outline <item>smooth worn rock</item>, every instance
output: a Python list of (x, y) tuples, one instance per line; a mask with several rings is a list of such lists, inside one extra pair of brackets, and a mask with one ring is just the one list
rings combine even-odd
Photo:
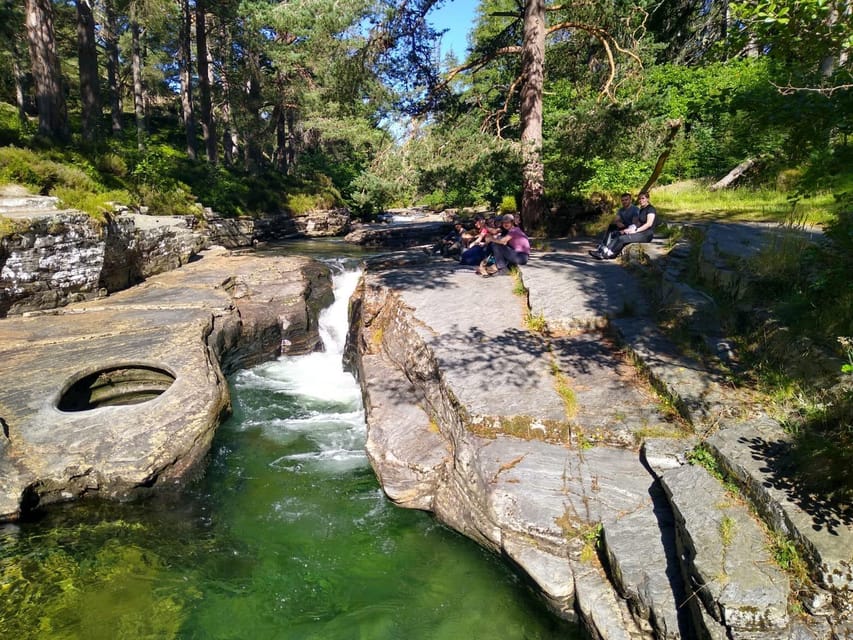
[[(579, 343), (548, 342), (534, 332), (524, 329), (521, 302), (512, 292), (512, 279), (479, 279), (469, 270), (441, 264), (426, 269), (414, 266), (367, 274), (352, 307), (351, 344), (367, 407), (368, 452), (387, 494), (398, 503), (432, 510), (441, 521), (509, 558), (536, 583), (552, 610), (572, 620), (576, 593), (559, 577), (571, 575), (567, 554), (578, 553), (598, 521), (612, 522), (650, 502), (648, 488), (652, 480), (635, 450), (600, 446), (587, 449), (591, 441), (635, 444), (630, 428), (623, 433), (612, 408), (602, 424), (597, 416), (576, 414), (559, 392), (551, 359), (571, 372), (571, 384), (581, 378), (592, 399), (603, 375), (619, 381), (610, 391), (625, 391), (629, 403), (649, 404), (631, 392), (634, 381), (618, 377), (618, 363), (590, 371), (569, 356)], [(596, 354), (597, 340), (590, 340), (579, 353)], [(662, 422), (661, 416), (649, 412), (649, 421)], [(638, 420), (633, 429), (648, 425)]]
[[(673, 517), (661, 488), (655, 483), (648, 489), (652, 501), (643, 504), (636, 510), (604, 522), (603, 541), (613, 579), (620, 593), (635, 612), (635, 618), (650, 623), (656, 638), (669, 639), (689, 637), (687, 620), (678, 618), (686, 613), (684, 606), (686, 600), (676, 548), (676, 534)], [(643, 554), (635, 553), (638, 548), (643, 549)]]
[(177, 270), (150, 278), (142, 285), (93, 302), (70, 305), (55, 313), (0, 319), (0, 413), (9, 435), (0, 451), (0, 519), (13, 519), (37, 507), (87, 496), (122, 500), (183, 481), (206, 455), (216, 426), (230, 410), (229, 394), (220, 361), (232, 369), (278, 355), (291, 322), (313, 338), (301, 341), (304, 352), (318, 345), (315, 312), (332, 293), (328, 269), (308, 259), (229, 255), (221, 249)]
[(826, 588), (838, 592), (853, 605), (853, 510), (849, 504), (833, 504), (810, 492), (792, 476), (788, 454), (792, 445), (791, 438), (776, 421), (764, 416), (760, 418), (727, 425), (708, 439), (707, 445), (716, 452), (729, 473), (736, 478), (749, 494), (753, 503), (773, 529), (786, 537), (795, 540), (808, 559), (818, 582)]
[[(652, 296), (621, 263), (587, 259), (588, 242), (560, 241), (533, 255), (519, 278), (478, 278), (472, 269), (415, 249), (368, 261), (362, 285), (353, 297), (349, 357), (358, 374), (366, 402), (370, 458), (385, 490), (398, 503), (432, 511), (439, 520), (504, 557), (535, 583), (549, 607), (564, 618), (581, 620), (592, 638), (695, 638), (765, 640), (844, 637), (846, 612), (837, 591), (825, 599), (811, 598), (806, 613), (793, 622), (788, 617), (788, 580), (769, 555), (765, 528), (751, 517), (745, 505), (726, 497), (716, 480), (677, 482), (679, 473), (693, 479), (689, 453), (710, 433), (726, 434), (730, 425), (755, 419), (752, 399), (732, 388), (723, 373), (685, 355), (658, 328), (647, 300)], [(672, 491), (663, 495), (654, 479), (668, 476)], [(661, 410), (663, 404), (679, 409), (676, 419)], [(674, 530), (677, 521), (682, 542), (680, 554)], [(653, 256), (664, 265), (667, 255)], [(691, 588), (683, 588), (682, 571)]]
[(429, 222), (397, 222), (386, 224), (365, 224), (355, 227), (345, 237), (345, 241), (367, 247), (395, 249), (412, 247), (418, 245), (429, 244), (434, 245), (452, 229), (452, 224), (448, 222), (433, 221)]
[(712, 617), (727, 628), (729, 634), (735, 636), (744, 632), (777, 630), (780, 634), (790, 624), (787, 609), (790, 590), (789, 579), (778, 566), (768, 549), (767, 535), (752, 518), (745, 507), (702, 467), (688, 465), (664, 472), (662, 481), (675, 512), (679, 545), (691, 606), (703, 606)]

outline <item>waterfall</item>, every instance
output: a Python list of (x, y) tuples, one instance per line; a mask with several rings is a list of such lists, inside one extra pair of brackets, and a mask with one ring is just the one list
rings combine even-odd
[(298, 356), (282, 356), (276, 360), (236, 374), (235, 385), (240, 393), (264, 392), (266, 400), (263, 407), (245, 410), (257, 413), (257, 417), (248, 414), (242, 428), (261, 428), (266, 436), (277, 441), (291, 442), (299, 438), (311, 443), (310, 449), (287, 454), (270, 462), (274, 467), (302, 469), (306, 464), (319, 465), (334, 471), (366, 465), (367, 461), (364, 451), (365, 421), (360, 389), (352, 375), (343, 369), (342, 359), (348, 328), (348, 303), (360, 276), (360, 271), (339, 263), (333, 263), (334, 303), (321, 312), (319, 319), (319, 333), (324, 345), (324, 351)]

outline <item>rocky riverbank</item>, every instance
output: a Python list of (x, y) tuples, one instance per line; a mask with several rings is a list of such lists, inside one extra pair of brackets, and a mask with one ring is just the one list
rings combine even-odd
[[(808, 497), (786, 476), (783, 455), (789, 436), (748, 397), (733, 390), (719, 374), (680, 352), (654, 325), (647, 292), (633, 273), (616, 262), (595, 262), (586, 257), (588, 243), (568, 241), (535, 253), (516, 283), (512, 278), (477, 278), (470, 269), (416, 252), (371, 261), (353, 303), (351, 356), (363, 387), (368, 423), (368, 454), (388, 496), (402, 506), (430, 511), (444, 523), (506, 558), (527, 576), (558, 615), (580, 620), (595, 638), (831, 639), (853, 637), (853, 520), (848, 505), (832, 505)], [(664, 292), (683, 312), (691, 329), (717, 339), (710, 302), (684, 285)], [(796, 582), (777, 562), (779, 545), (796, 547), (809, 564), (808, 585)], [(665, 275), (678, 269), (678, 257), (658, 243), (628, 253), (629, 262), (659, 262)], [(704, 467), (688, 461), (700, 441), (709, 460), (728, 472), (734, 493)], [(761, 233), (754, 229), (717, 229), (707, 237), (719, 239), (733, 233)]]
[(230, 410), (230, 397), (224, 374), (275, 357), (281, 353), (307, 353), (318, 347), (317, 313), (332, 300), (329, 267), (307, 258), (236, 255), (221, 249), (202, 252), (184, 267), (148, 278), (144, 283), (107, 297), (0, 320), (0, 415), (4, 431), (0, 439), (0, 519), (8, 521), (47, 504), (90, 496), (122, 500), (182, 483), (205, 458), (215, 429)]
[[(506, 558), (531, 580), (557, 615), (581, 621), (595, 638), (836, 639), (853, 637), (853, 517), (848, 506), (817, 500), (785, 474), (786, 433), (751, 398), (734, 391), (720, 374), (679, 351), (655, 326), (647, 292), (626, 265), (588, 260), (585, 242), (553, 241), (524, 267), (519, 278), (478, 278), (469, 270), (420, 250), (396, 252), (368, 261), (362, 284), (352, 300), (349, 359), (359, 375), (368, 416), (368, 454), (387, 495), (401, 506), (431, 511), (438, 519)], [(146, 217), (134, 220), (127, 245), (110, 245), (95, 227), (79, 232), (74, 212), (34, 211), (6, 216), (42, 229), (5, 234), (0, 258), (6, 283), (40, 282), (23, 296), (4, 288), (6, 310), (21, 314), (0, 321), (0, 518), (13, 519), (42, 505), (94, 495), (121, 500), (182, 482), (203, 459), (216, 426), (230, 408), (224, 373), (277, 355), (282, 347), (301, 353), (317, 346), (316, 313), (331, 294), (328, 269), (308, 259), (260, 257), (199, 249), (192, 224)], [(660, 300), (676, 309), (685, 327), (724, 359), (730, 351), (717, 323), (713, 300), (681, 281), (689, 247), (656, 243), (627, 251), (626, 260), (659, 271)], [(723, 247), (752, 250), (771, 229), (748, 225), (714, 225), (703, 234), (702, 266), (737, 293), (741, 276), (728, 260), (717, 260)], [(413, 229), (391, 225), (361, 229), (350, 241), (404, 247), (447, 226), (435, 220)], [(796, 549), (809, 566), (806, 585), (779, 567), (778, 549)], [(130, 251), (139, 232), (163, 239), (142, 244), (166, 249), (162, 262)], [(729, 476), (729, 486), (690, 459), (701, 441), (705, 457)], [(231, 226), (223, 233), (238, 245), (255, 237), (255, 228)], [(139, 257), (167, 273), (146, 272), (144, 283), (114, 294), (140, 275)]]

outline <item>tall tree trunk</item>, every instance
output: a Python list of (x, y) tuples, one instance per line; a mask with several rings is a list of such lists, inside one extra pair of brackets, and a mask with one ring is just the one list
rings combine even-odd
[(179, 66), (180, 90), (183, 120), (185, 130), (187, 155), (192, 159), (197, 159), (197, 145), (195, 125), (195, 116), (193, 110), (192, 93), (191, 50), (192, 15), (188, 0), (179, 0), (181, 15), (181, 27), (179, 37)]
[(287, 173), (288, 166), (287, 161), (287, 138), (286, 109), (283, 105), (279, 105), (274, 108), (273, 117), (275, 124), (275, 132), (276, 144), (273, 156), (273, 161), (275, 168), (282, 173)]
[(225, 163), (232, 166), (237, 160), (237, 156), (239, 151), (240, 137), (232, 112), (231, 102), (233, 89), (230, 78), (231, 42), (230, 33), (221, 20), (218, 29), (218, 48), (220, 52), (219, 56), (222, 61), (222, 71), (221, 75), (222, 93), (221, 111), (223, 126), (222, 144)]
[(63, 89), (60, 63), (57, 54), (53, 23), (52, 4), (50, 0), (25, 0), (25, 21), (29, 47), (39, 120), (38, 133), (64, 141), (69, 138), (67, 110)]
[(101, 113), (101, 98), (97, 54), (97, 46), (95, 38), (95, 22), (91, 0), (76, 0), (77, 16), (77, 34), (81, 106), (82, 133), (84, 140), (93, 141), (98, 137)]
[(261, 87), (261, 73), (259, 55), (253, 51), (247, 51), (245, 58), (247, 64), (249, 77), (246, 83), (246, 97), (245, 102), (246, 114), (250, 124), (244, 129), (245, 145), (245, 167), (247, 171), (254, 172), (263, 164), (263, 156), (260, 142), (260, 138), (265, 129), (265, 124), (260, 113), (262, 104)]
[(137, 144), (139, 150), (144, 150), (146, 129), (144, 103), (144, 91), (142, 75), (141, 35), (137, 15), (138, 8), (136, 0), (131, 3), (130, 11), (131, 51), (133, 83), (134, 110), (135, 114), (137, 134)]
[(16, 99), (16, 103), (19, 121), (23, 124), (27, 123), (25, 92), (24, 88), (25, 84), (25, 75), (18, 61), (24, 58), (20, 52), (18, 39), (14, 38), (12, 43), (13, 49), (13, 61), (12, 59)]
[(217, 142), (212, 108), (209, 54), (207, 42), (207, 31), (205, 5), (204, 0), (196, 0), (196, 42), (202, 131), (208, 163), (217, 164)]
[(104, 0), (104, 6), (106, 21), (104, 32), (105, 47), (107, 55), (107, 71), (111, 118), (111, 129), (114, 134), (123, 131), (123, 125), (121, 99), (121, 92), (118, 79), (119, 73), (119, 58), (117, 21), (112, 0)]
[(523, 82), (521, 93), (521, 148), (523, 163), (523, 184), (521, 214), (523, 223), (528, 231), (541, 230), (545, 206), (544, 195), (544, 165), (542, 159), (542, 134), (545, 38), (545, 0), (527, 0), (525, 8), (523, 24), (522, 66)]
[(288, 168), (288, 173), (293, 173), (296, 165), (297, 155), (302, 147), (302, 138), (301, 134), (302, 128), (301, 124), (297, 125), (297, 111), (293, 108), (286, 108), (286, 124), (288, 132), (288, 137), (286, 149), (287, 153), (286, 159)]

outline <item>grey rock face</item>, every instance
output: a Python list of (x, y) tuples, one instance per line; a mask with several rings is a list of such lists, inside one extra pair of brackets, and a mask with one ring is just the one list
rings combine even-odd
[(728, 629), (735, 636), (742, 632), (784, 630), (789, 622), (787, 608), (790, 589), (788, 578), (777, 565), (769, 551), (765, 534), (752, 518), (743, 504), (727, 493), (722, 485), (701, 467), (689, 465), (664, 472), (662, 480), (675, 512), (678, 529), (679, 549), (692, 597), (692, 606), (704, 606), (708, 614)]
[(204, 246), (204, 238), (193, 229), (194, 219), (183, 217), (161, 217), (124, 214), (110, 218), (102, 225), (86, 215), (74, 212), (50, 211), (35, 213), (30, 210), (13, 212), (0, 209), (1, 213), (14, 219), (16, 231), (0, 238), (0, 317), (59, 307), (120, 290), (151, 276), (185, 265)]
[(826, 589), (847, 594), (853, 592), (853, 551), (850, 546), (849, 528), (852, 520), (849, 504), (822, 503), (819, 497), (811, 494), (790, 477), (786, 467), (786, 455), (791, 445), (791, 439), (778, 424), (765, 416), (732, 425), (709, 438), (708, 443), (725, 463), (727, 469), (747, 491), (757, 509), (775, 531), (797, 541), (799, 547), (805, 551), (819, 583)]
[(345, 236), (345, 240), (350, 243), (357, 244), (367, 247), (380, 247), (392, 249), (407, 248), (427, 244), (435, 244), (452, 229), (452, 224), (448, 222), (407, 222), (399, 223), (360, 225)]
[[(478, 278), (468, 269), (414, 250), (371, 261), (351, 306), (350, 358), (357, 371), (367, 406), (369, 457), (387, 494), (400, 505), (432, 511), (439, 520), (504, 557), (537, 584), (547, 605), (560, 616), (581, 620), (592, 638), (680, 638), (765, 640), (845, 638), (851, 611), (846, 579), (853, 529), (846, 515), (815, 505), (808, 525), (823, 524), (840, 555), (826, 546), (817, 557), (830, 587), (802, 600), (807, 614), (789, 615), (789, 599), (797, 598), (770, 551), (766, 526), (701, 467), (689, 466), (689, 454), (701, 440), (736, 480), (762, 515), (762, 502), (777, 504), (773, 482), (784, 490), (782, 470), (773, 475), (771, 448), (778, 435), (756, 423), (756, 408), (718, 373), (684, 354), (656, 327), (635, 279), (620, 264), (585, 259), (587, 245), (568, 241), (567, 247), (533, 255), (522, 269), (523, 295), (513, 278)], [(667, 421), (645, 380), (681, 414), (676, 424)], [(540, 334), (526, 326), (525, 316), (543, 319), (550, 331)], [(791, 531), (792, 515), (780, 516), (783, 531)], [(628, 353), (641, 371), (625, 366)]]

